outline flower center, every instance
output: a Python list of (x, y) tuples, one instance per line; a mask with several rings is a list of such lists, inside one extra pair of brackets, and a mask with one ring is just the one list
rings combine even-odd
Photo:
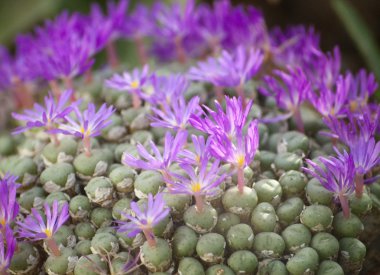
[(6, 221), (4, 217), (0, 220), (1, 225), (4, 226), (6, 225)]
[(139, 85), (139, 81), (135, 80), (136, 81), (132, 81), (130, 85), (131, 87), (135, 89), (139, 87), (140, 83)]
[(46, 234), (47, 238), (48, 238), (52, 237), (52, 233), (51, 230), (47, 229), (45, 229), (44, 232)]
[(241, 168), (244, 166), (245, 162), (245, 156), (243, 155), (238, 155), (236, 158), (236, 162), (238, 167)]
[(201, 189), (201, 184), (198, 182), (194, 182), (196, 183), (192, 183), (191, 186), (191, 190), (195, 193), (199, 192)]

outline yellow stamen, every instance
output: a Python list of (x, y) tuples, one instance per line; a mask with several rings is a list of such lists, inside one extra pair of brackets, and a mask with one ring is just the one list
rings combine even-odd
[(3, 217), (0, 221), (1, 225), (4, 226), (6, 225), (6, 222), (4, 218)]
[(191, 186), (191, 190), (195, 193), (199, 192), (201, 189), (201, 184), (198, 182), (194, 183), (192, 183)]
[(245, 156), (243, 155), (238, 155), (236, 159), (236, 161), (238, 168), (240, 168), (244, 166), (245, 162)]
[(130, 85), (131, 87), (135, 89), (139, 87), (140, 85), (139, 81), (135, 80), (136, 81), (132, 81)]
[(52, 237), (52, 233), (51, 230), (47, 229), (45, 229), (44, 232), (48, 238)]

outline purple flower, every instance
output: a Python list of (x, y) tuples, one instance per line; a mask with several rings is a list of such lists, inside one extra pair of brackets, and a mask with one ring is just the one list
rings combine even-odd
[(171, 100), (170, 104), (164, 103), (162, 109), (155, 107), (151, 108), (154, 114), (151, 118), (152, 121), (151, 126), (154, 127), (161, 127), (171, 129), (173, 129), (177, 131), (186, 129), (187, 125), (188, 126), (190, 115), (199, 113), (200, 109), (198, 96), (194, 97), (186, 104), (185, 97), (181, 96)]
[(43, 127), (49, 131), (56, 127), (56, 124), (61, 122), (65, 120), (69, 114), (79, 102), (79, 101), (71, 105), (67, 106), (67, 103), (73, 92), (72, 90), (66, 90), (60, 97), (56, 103), (51, 92), (44, 100), (45, 103), (45, 107), (37, 103), (34, 104), (34, 110), (25, 110), (23, 114), (12, 113), (12, 115), (15, 119), (26, 122), (26, 126), (21, 126), (17, 128), (13, 131), (13, 134), (18, 134), (26, 131), (33, 128), (39, 128)]
[(152, 35), (154, 32), (155, 25), (153, 20), (151, 20), (152, 16), (152, 12), (146, 5), (142, 4), (137, 4), (133, 11), (128, 16), (122, 28), (122, 35), (128, 38), (139, 39)]
[(175, 180), (168, 181), (170, 192), (176, 194), (186, 194), (194, 196), (212, 196), (216, 194), (218, 190), (218, 187), (223, 181), (226, 178), (227, 174), (221, 174), (223, 168), (219, 166), (219, 161), (217, 160), (212, 163), (211, 167), (208, 166), (210, 162), (210, 158), (202, 158), (199, 168), (195, 168), (189, 164), (180, 164), (180, 166), (186, 173), (189, 177), (185, 177), (175, 173)]
[(60, 128), (55, 131), (67, 135), (72, 135), (82, 139), (93, 137), (97, 136), (101, 134), (101, 130), (108, 126), (112, 122), (110, 118), (115, 110), (112, 105), (108, 107), (105, 103), (101, 106), (97, 112), (94, 103), (89, 103), (87, 109), (81, 112), (77, 106), (74, 106), (73, 111), (75, 115), (74, 119), (68, 116), (66, 119), (67, 123), (61, 123), (59, 127)]
[(210, 57), (205, 61), (198, 62), (198, 66), (191, 68), (188, 75), (190, 79), (207, 82), (209, 82), (216, 86), (229, 87), (241, 87), (257, 73), (260, 68), (263, 61), (263, 54), (259, 51), (252, 48), (248, 49), (243, 46), (240, 46), (231, 54), (226, 51), (222, 52), (219, 58)]
[(246, 134), (244, 133), (242, 128), (238, 128), (233, 139), (225, 134), (217, 134), (212, 136), (210, 148), (210, 152), (214, 157), (223, 161), (231, 164), (238, 169), (242, 169), (249, 165), (253, 160), (259, 145), (259, 138), (258, 123), (256, 119), (250, 123)]
[(262, 121), (273, 122), (278, 121), (281, 119), (287, 119), (294, 115), (297, 123), (298, 130), (304, 132), (303, 124), (299, 109), (301, 105), (306, 99), (311, 90), (311, 84), (308, 80), (302, 69), (298, 68), (293, 69), (288, 67), (289, 74), (281, 71), (275, 71), (274, 73), (280, 80), (280, 81), (273, 77), (269, 76), (264, 77), (265, 85), (259, 89), (260, 93), (266, 96), (273, 96), (276, 100), (278, 108), (285, 110), (288, 114), (278, 116), (282, 118), (266, 119)]
[(334, 157), (324, 158), (326, 157), (319, 157), (319, 161), (323, 164), (323, 168), (318, 165), (310, 160), (305, 160), (312, 169), (306, 168), (302, 169), (312, 176), (316, 178), (326, 189), (334, 194), (335, 198), (339, 198), (345, 217), (349, 217), (349, 210), (348, 201), (347, 197), (353, 193), (355, 189), (355, 183), (354, 185), (355, 175), (355, 166), (354, 161), (351, 155), (344, 151), (338, 158)]
[(136, 158), (127, 152), (123, 152), (122, 163), (133, 167), (146, 170), (152, 170), (160, 172), (164, 178), (171, 178), (169, 168), (173, 161), (175, 161), (179, 152), (185, 144), (187, 137), (187, 131), (180, 131), (174, 138), (168, 131), (165, 136), (164, 151), (162, 156), (159, 150), (154, 143), (150, 140), (150, 146), (153, 154), (151, 154), (145, 149), (143, 145), (139, 144), (137, 145), (137, 149), (139, 154), (142, 159)]
[(106, 86), (115, 89), (119, 91), (126, 91), (130, 93), (137, 93), (141, 92), (143, 88), (147, 85), (150, 76), (149, 71), (149, 66), (145, 65), (141, 71), (137, 67), (130, 73), (125, 71), (122, 75), (117, 74), (113, 75), (109, 80), (106, 80)]
[(193, 143), (194, 151), (194, 152), (190, 150), (186, 149), (183, 149), (179, 154), (178, 162), (183, 163), (199, 166), (201, 165), (203, 159), (205, 158), (209, 159), (210, 155), (209, 149), (210, 147), (211, 138), (208, 138), (206, 142), (204, 136), (198, 136), (192, 135), (191, 138)]
[(334, 90), (329, 88), (325, 86), (321, 86), (318, 92), (309, 92), (309, 101), (314, 107), (322, 116), (327, 117), (330, 115), (335, 116), (344, 116), (345, 109), (348, 99), (348, 95), (351, 83), (350, 78), (348, 77), (344, 77), (340, 76), (336, 82), (336, 86)]
[(208, 111), (208, 116), (206, 116), (206, 113), (203, 113), (204, 117), (196, 114), (191, 114), (189, 121), (192, 126), (197, 129), (203, 132), (207, 133), (211, 135), (219, 133), (225, 134), (230, 138), (234, 137), (236, 132), (236, 128), (243, 128), (246, 123), (247, 117), (250, 111), (252, 105), (252, 101), (249, 101), (244, 109), (242, 99), (241, 97), (237, 98), (236, 97), (230, 98), (226, 96), (225, 98), (226, 104), (226, 110), (225, 112), (220, 104), (215, 100), (215, 105), (216, 111), (212, 110), (206, 106), (202, 106)]
[(44, 203), (44, 212), (46, 216), (46, 223), (43, 216), (34, 208), (32, 208), (32, 214), (28, 215), (25, 220), (21, 222), (17, 222), (19, 227), (18, 232), (20, 237), (30, 239), (35, 241), (47, 239), (51, 239), (53, 236), (59, 229), (69, 218), (68, 204), (66, 202), (60, 210), (58, 201), (54, 200), (51, 208), (48, 203)]
[(143, 232), (146, 237), (148, 242), (151, 246), (155, 246), (155, 242), (154, 237), (152, 230), (159, 222), (169, 215), (170, 209), (166, 207), (165, 202), (161, 193), (158, 193), (154, 198), (151, 192), (148, 196), (148, 202), (141, 209), (136, 202), (131, 202), (130, 206), (132, 211), (135, 212), (133, 216), (122, 211), (121, 214), (128, 221), (119, 221), (120, 225), (118, 231), (122, 233), (126, 233), (129, 238), (135, 237), (138, 233)]
[(8, 274), (8, 272), (7, 271), (11, 263), (16, 247), (16, 239), (14, 236), (12, 229), (8, 226), (6, 226), (5, 229), (0, 231), (0, 273), (3, 274)]
[(0, 181), (0, 229), (10, 225), (14, 221), (17, 216), (19, 212), (19, 205), (16, 198), (17, 193), (17, 188), (19, 188), (21, 184), (17, 184), (16, 181), (18, 177), (11, 175), (7, 173)]

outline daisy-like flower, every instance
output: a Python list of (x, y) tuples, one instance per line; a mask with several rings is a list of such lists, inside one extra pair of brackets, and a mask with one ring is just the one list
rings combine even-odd
[(119, 222), (120, 225), (118, 231), (122, 233), (127, 233), (127, 236), (131, 238), (135, 237), (138, 233), (143, 232), (147, 240), (148, 244), (153, 248), (156, 244), (155, 238), (152, 229), (156, 225), (170, 213), (170, 209), (166, 207), (165, 202), (161, 193), (158, 193), (155, 197), (150, 193), (148, 196), (148, 201), (141, 209), (136, 202), (131, 202), (130, 206), (132, 211), (135, 212), (133, 216), (122, 211), (121, 214), (125, 219)]
[(263, 61), (263, 55), (260, 50), (255, 50), (252, 48), (248, 49), (244, 46), (240, 46), (231, 54), (226, 51), (222, 52), (220, 57), (216, 58), (211, 57), (206, 60), (208, 61), (200, 61), (196, 67), (191, 68), (188, 74), (190, 79), (211, 83), (217, 87), (234, 87), (240, 97), (244, 100), (245, 96), (244, 97), (243, 85), (255, 75), (259, 70)]
[[(72, 112), (75, 106), (79, 104), (79, 101), (71, 105), (67, 106), (68, 101), (73, 94), (73, 90), (67, 90), (61, 95), (57, 101), (56, 101), (51, 93), (44, 98), (45, 106), (35, 103), (33, 110), (25, 110), (23, 114), (12, 113), (13, 118), (17, 120), (26, 122), (26, 126), (21, 126), (15, 129), (12, 133), (15, 134), (19, 134), (28, 130), (35, 128), (43, 128), (49, 132), (57, 127), (57, 124), (63, 121), (65, 121), (70, 112)], [(52, 139), (56, 145), (59, 143), (55, 135), (53, 133)]]
[(326, 157), (319, 157), (319, 161), (323, 164), (324, 167), (320, 167), (319, 165), (315, 163), (310, 160), (305, 160), (312, 169), (306, 168), (302, 169), (318, 180), (326, 189), (334, 194), (335, 198), (339, 199), (344, 215), (347, 219), (350, 215), (350, 212), (348, 200), (348, 196), (354, 192), (355, 188), (354, 179), (355, 181), (355, 166), (354, 161), (351, 155), (344, 151), (338, 158), (334, 157), (324, 158)]
[(213, 156), (218, 159), (231, 164), (237, 169), (238, 183), (238, 188), (240, 193), (244, 192), (243, 191), (244, 185), (244, 168), (248, 166), (253, 160), (259, 145), (259, 137), (258, 124), (257, 120), (252, 121), (247, 130), (247, 133), (244, 133), (242, 128), (238, 127), (235, 135), (232, 139), (225, 134), (217, 134), (211, 137), (210, 151)]
[(32, 213), (26, 217), (24, 221), (16, 223), (19, 225), (18, 232), (20, 237), (29, 239), (35, 241), (42, 240), (46, 241), (47, 245), (55, 256), (60, 256), (60, 251), (53, 237), (54, 235), (59, 229), (69, 218), (68, 204), (66, 203), (60, 208), (58, 201), (54, 200), (51, 208), (48, 203), (44, 203), (44, 214), (46, 215), (46, 219), (33, 207), (31, 211)]
[(90, 138), (97, 136), (101, 134), (101, 130), (106, 127), (112, 122), (110, 118), (115, 111), (113, 106), (106, 107), (108, 106), (104, 103), (97, 112), (94, 103), (89, 103), (87, 109), (81, 112), (77, 106), (74, 106), (73, 111), (76, 117), (72, 118), (68, 116), (66, 118), (67, 123), (61, 123), (58, 129), (53, 130), (56, 133), (61, 133), (67, 135), (72, 135), (79, 138), (83, 139), (84, 148), (86, 156), (91, 156), (91, 149)]
[(122, 163), (129, 166), (141, 169), (148, 170), (152, 170), (157, 171), (161, 173), (164, 179), (170, 179), (171, 177), (169, 169), (173, 161), (177, 159), (178, 154), (186, 142), (187, 136), (187, 131), (179, 131), (174, 138), (169, 131), (165, 134), (164, 150), (163, 156), (160, 152), (156, 145), (150, 140), (150, 144), (151, 150), (153, 154), (151, 154), (145, 149), (143, 145), (139, 144), (137, 146), (137, 150), (141, 158), (136, 158), (127, 152), (124, 152), (122, 158)]
[(13, 232), (9, 226), (7, 226), (4, 228), (5, 229), (0, 231), (0, 274), (8, 274), (8, 269), (10, 265), (16, 248), (16, 243), (17, 245), (16, 239), (14, 236)]
[(191, 137), (194, 149), (194, 151), (188, 149), (184, 149), (179, 153), (179, 157), (177, 160), (178, 162), (198, 166), (202, 165), (201, 164), (203, 159), (206, 158), (208, 159), (210, 155), (209, 148), (210, 150), (210, 143), (211, 139), (209, 137), (206, 142), (204, 136), (198, 136), (192, 135)]
[(118, 91), (131, 93), (133, 101), (133, 106), (136, 108), (140, 106), (141, 104), (140, 96), (139, 95), (147, 84), (150, 77), (149, 68), (146, 64), (141, 71), (136, 67), (131, 73), (127, 72), (122, 73), (121, 75), (117, 74), (113, 75), (109, 80), (106, 80), (106, 86), (118, 90)]
[(247, 117), (250, 111), (252, 104), (251, 99), (244, 108), (243, 106), (243, 102), (241, 97), (237, 98), (236, 97), (230, 98), (226, 96), (225, 98), (226, 104), (226, 111), (224, 111), (222, 106), (215, 100), (215, 111), (206, 106), (202, 106), (207, 110), (208, 116), (206, 113), (202, 113), (202, 115), (194, 114), (191, 115), (189, 121), (192, 126), (201, 131), (207, 133), (211, 135), (218, 133), (223, 133), (232, 138), (235, 134), (237, 128), (243, 128), (246, 123)]
[(17, 201), (16, 196), (17, 189), (21, 185), (16, 183), (18, 176), (13, 176), (7, 173), (0, 181), (0, 229), (10, 225), (14, 221), (17, 216), (19, 212), (19, 205)]
[(185, 130), (188, 125), (190, 116), (195, 113), (197, 113), (200, 111), (199, 100), (200, 100), (198, 96), (194, 97), (187, 103), (186, 102), (185, 97), (181, 96), (175, 99), (174, 99), (168, 104), (164, 104), (162, 109), (155, 107), (151, 108), (154, 114), (151, 118), (152, 121), (151, 126), (154, 127), (160, 127), (177, 130), (175, 131)]
[(206, 196), (212, 196), (216, 194), (219, 186), (228, 175), (225, 173), (221, 174), (222, 169), (219, 165), (219, 161), (214, 161), (210, 167), (208, 167), (209, 162), (209, 158), (203, 158), (199, 167), (195, 168), (189, 164), (180, 164), (181, 168), (187, 173), (188, 177), (186, 177), (176, 174), (175, 179), (169, 181), (169, 189), (171, 193), (178, 194), (187, 194), (195, 197), (196, 204), (196, 208), (198, 212), (203, 212), (203, 198)]
[(279, 77), (280, 81), (271, 76), (264, 77), (265, 85), (258, 90), (265, 96), (273, 96), (276, 100), (277, 106), (288, 113), (284, 114), (272, 119), (263, 119), (263, 121), (270, 122), (275, 122), (281, 120), (287, 119), (294, 116), (298, 130), (304, 133), (304, 127), (300, 111), (300, 106), (306, 99), (311, 90), (311, 85), (303, 71), (299, 68), (294, 69), (288, 68), (289, 74), (282, 71), (275, 71), (274, 74)]

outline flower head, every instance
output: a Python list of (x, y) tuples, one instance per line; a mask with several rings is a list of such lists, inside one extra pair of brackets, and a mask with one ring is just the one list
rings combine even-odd
[(244, 46), (240, 46), (231, 54), (226, 51), (222, 52), (220, 57), (216, 58), (211, 57), (204, 61), (199, 62), (197, 67), (191, 68), (188, 75), (191, 79), (200, 81), (209, 82), (216, 86), (229, 87), (235, 87), (242, 86), (256, 74), (260, 68), (263, 61), (263, 55), (259, 50), (255, 50), (252, 48), (248, 49)]
[(355, 175), (355, 165), (353, 159), (351, 155), (344, 151), (339, 157), (331, 157), (327, 158), (323, 157), (319, 157), (319, 161), (324, 165), (324, 169), (315, 163), (310, 160), (305, 160), (312, 169), (306, 168), (302, 169), (311, 175), (314, 177), (329, 191), (333, 193), (336, 198), (340, 195), (347, 196), (353, 193), (355, 189), (355, 183), (354, 185)]
[(120, 75), (116, 74), (112, 76), (113, 77), (106, 81), (106, 86), (115, 89), (119, 91), (126, 91), (130, 93), (141, 93), (144, 88), (147, 84), (150, 76), (149, 69), (148, 65), (145, 65), (141, 71), (136, 68), (130, 73), (126, 72)]
[(7, 274), (7, 270), (9, 267), (15, 251), (16, 247), (16, 239), (14, 236), (12, 229), (8, 226), (6, 226), (5, 229), (0, 231), (0, 273), (5, 274)]
[(13, 176), (7, 173), (0, 181), (0, 229), (10, 225), (14, 221), (17, 216), (19, 212), (19, 205), (17, 201), (16, 196), (17, 189), (21, 185), (16, 183), (18, 176)]
[(35, 103), (33, 110), (25, 110), (23, 114), (12, 113), (12, 115), (15, 119), (26, 122), (26, 126), (21, 126), (17, 128), (13, 131), (13, 134), (18, 134), (26, 131), (33, 128), (44, 128), (49, 131), (56, 127), (56, 124), (66, 120), (69, 113), (73, 111), (74, 107), (79, 103), (79, 101), (71, 105), (67, 106), (68, 101), (71, 96), (73, 92), (72, 90), (66, 90), (60, 97), (56, 102), (51, 92), (50, 94), (44, 98), (45, 106)]
[(193, 97), (187, 104), (184, 97), (182, 96), (171, 100), (170, 104), (164, 103), (163, 106), (163, 110), (156, 107), (151, 107), (154, 114), (151, 118), (152, 121), (151, 126), (154, 127), (160, 127), (172, 129), (179, 131), (180, 130), (186, 129), (187, 125), (188, 125), (190, 116), (195, 113), (198, 113), (200, 109), (199, 104), (199, 96)]
[(227, 174), (221, 174), (222, 169), (219, 165), (220, 162), (217, 160), (212, 163), (211, 167), (209, 167), (209, 158), (203, 158), (199, 167), (195, 168), (189, 164), (180, 164), (181, 168), (185, 171), (188, 177), (175, 174), (175, 179), (168, 182), (170, 183), (169, 188), (170, 192), (176, 194), (186, 194), (194, 196), (213, 196), (217, 191), (218, 186), (222, 183), (225, 178), (226, 178)]
[(34, 208), (32, 208), (32, 214), (28, 215), (25, 220), (21, 222), (17, 222), (19, 227), (18, 232), (20, 237), (30, 239), (35, 241), (39, 240), (50, 239), (69, 218), (68, 204), (66, 203), (60, 208), (58, 201), (54, 200), (51, 208), (48, 203), (44, 203), (44, 212), (46, 216), (46, 221), (40, 213)]
[(177, 155), (184, 145), (186, 141), (187, 137), (187, 131), (179, 131), (174, 138), (168, 131), (165, 136), (164, 151), (162, 155), (159, 150), (155, 144), (150, 140), (150, 146), (153, 154), (151, 154), (145, 149), (143, 145), (139, 144), (137, 146), (137, 150), (141, 158), (136, 158), (127, 152), (124, 152), (122, 159), (122, 163), (133, 167), (142, 169), (147, 170), (152, 170), (160, 172), (165, 178), (169, 177), (169, 168), (173, 161), (177, 159)]
[(178, 162), (188, 164), (199, 166), (201, 165), (202, 161), (204, 158), (209, 159), (210, 153), (209, 151), (210, 147), (211, 138), (207, 139), (207, 141), (204, 140), (206, 139), (202, 136), (198, 136), (192, 135), (191, 137), (194, 149), (194, 152), (190, 150), (186, 149), (183, 149), (179, 154)]
[(115, 110), (112, 105), (108, 107), (104, 103), (97, 112), (94, 103), (89, 103), (87, 109), (81, 112), (77, 106), (74, 106), (73, 111), (75, 115), (74, 119), (68, 116), (66, 118), (67, 123), (61, 123), (59, 127), (60, 128), (54, 131), (57, 132), (62, 133), (66, 135), (72, 135), (82, 139), (97, 136), (101, 134), (101, 130), (106, 127), (112, 122), (110, 118)]
[(151, 231), (154, 226), (156, 225), (170, 213), (170, 209), (166, 207), (165, 202), (161, 193), (159, 193), (154, 197), (151, 193), (148, 195), (148, 199), (147, 203), (140, 208), (136, 202), (131, 202), (130, 206), (132, 211), (135, 212), (133, 216), (122, 211), (121, 214), (125, 219), (123, 219), (127, 221), (119, 221), (120, 225), (118, 231), (123, 233), (127, 233), (127, 236), (131, 238), (135, 237), (137, 234), (143, 231)]

